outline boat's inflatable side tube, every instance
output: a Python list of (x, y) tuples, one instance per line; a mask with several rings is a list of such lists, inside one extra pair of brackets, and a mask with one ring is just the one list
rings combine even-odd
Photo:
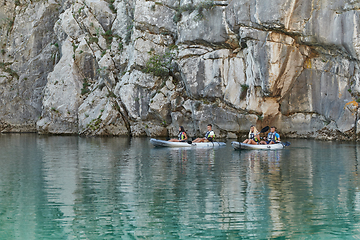
[(150, 139), (150, 143), (154, 145), (156, 147), (211, 147), (226, 146), (226, 143), (222, 142), (211, 142), (201, 143), (175, 142), (171, 142), (162, 140), (154, 139)]
[(256, 145), (248, 144), (237, 142), (233, 142), (231, 143), (234, 148), (234, 149), (239, 150), (245, 149), (243, 150), (268, 150), (283, 149), (284, 147), (285, 146), (281, 143), (274, 144), (262, 145)]

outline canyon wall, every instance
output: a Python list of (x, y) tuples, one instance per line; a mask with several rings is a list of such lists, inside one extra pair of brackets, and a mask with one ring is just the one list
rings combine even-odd
[(359, 24), (360, 2), (340, 0), (335, 2), (328, 0), (239, 0), (217, 1), (193, 0), (46, 0), (0, 0), (0, 93), (0, 131), (5, 132), (37, 132), (41, 134), (120, 135), (143, 136), (173, 136), (177, 134), (178, 125), (183, 125), (190, 136), (198, 136), (203, 134), (208, 123), (212, 123), (218, 137), (236, 138), (247, 132), (252, 123), (259, 128), (269, 125), (276, 125), (282, 136), (327, 139), (357, 139), (359, 131), (358, 106), (360, 99), (359, 65), (360, 49)]

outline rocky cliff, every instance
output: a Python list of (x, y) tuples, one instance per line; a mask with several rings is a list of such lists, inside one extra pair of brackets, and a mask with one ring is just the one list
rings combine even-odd
[(159, 136), (175, 135), (179, 125), (183, 125), (190, 136), (202, 135), (208, 123), (212, 123), (218, 136), (225, 137), (235, 137), (247, 132), (250, 124), (255, 124), (260, 128), (266, 125), (276, 125), (281, 134), (292, 137), (313, 137), (323, 139), (355, 139), (360, 131), (358, 117), (358, 103), (360, 99), (359, 65), (360, 53), (360, 1), (300, 0), (239, 0), (217, 1), (195, 0), (0, 0), (0, 92), (0, 131), (5, 132), (33, 132), (56, 134)]

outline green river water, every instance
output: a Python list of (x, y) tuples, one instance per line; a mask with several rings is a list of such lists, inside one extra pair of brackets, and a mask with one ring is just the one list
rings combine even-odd
[(39, 136), (35, 134), (4, 135), (0, 136), (0, 239), (22, 239), (26, 240), (51, 239), (275, 239), (360, 239), (360, 178), (359, 171), (360, 145), (354, 142), (326, 142), (310, 140), (290, 140), (292, 144), (287, 149), (274, 151), (233, 151), (229, 141), (226, 147), (213, 149), (172, 149), (151, 147), (148, 138), (85, 138), (69, 136)]

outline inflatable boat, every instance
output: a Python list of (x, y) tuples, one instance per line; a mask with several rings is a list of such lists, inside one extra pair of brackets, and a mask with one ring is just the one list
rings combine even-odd
[(226, 143), (222, 142), (212, 142), (198, 143), (194, 143), (190, 141), (184, 142), (171, 142), (163, 140), (154, 139), (150, 139), (150, 143), (156, 147), (204, 147), (209, 148), (213, 147), (226, 146)]
[(269, 150), (282, 149), (286, 146), (290, 145), (290, 143), (280, 143), (264, 145), (256, 145), (248, 144), (237, 142), (232, 142), (231, 144), (234, 148), (236, 150), (243, 150), (241, 149), (248, 150)]

